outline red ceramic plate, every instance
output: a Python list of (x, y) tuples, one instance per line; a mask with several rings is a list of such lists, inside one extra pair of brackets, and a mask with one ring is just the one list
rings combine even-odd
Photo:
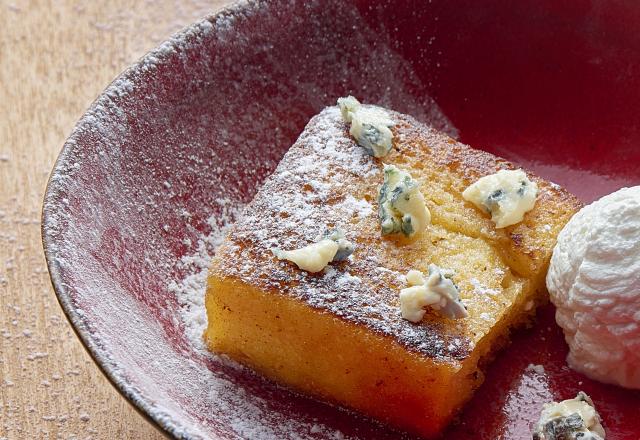
[[(116, 387), (164, 430), (177, 438), (248, 439), (332, 438), (395, 439), (401, 435), (356, 416), (294, 394), (203, 350), (196, 337), (202, 326), (202, 280), (219, 227), (250, 199), (313, 114), (345, 94), (411, 114), (475, 146), (500, 154), (563, 185), (587, 202), (625, 185), (639, 184), (640, 142), (640, 4), (633, 2), (526, 0), (515, 2), (487, 0), (373, 2), (332, 0), (332, 1), (247, 2), (193, 25), (151, 53), (112, 83), (81, 119), (59, 157), (49, 183), (44, 206), (43, 239), (52, 280), (62, 306), (88, 350)], [(567, 350), (550, 306), (540, 311), (535, 327), (515, 334), (513, 342), (489, 368), (486, 381), (445, 438), (526, 439), (544, 401), (571, 397), (582, 388), (597, 401), (611, 440), (640, 439), (640, 393), (592, 382), (567, 368), (564, 361)]]

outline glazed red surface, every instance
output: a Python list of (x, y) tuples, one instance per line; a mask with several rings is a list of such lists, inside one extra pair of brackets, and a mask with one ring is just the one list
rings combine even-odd
[[(636, 32), (640, 6), (630, 2), (470, 1), (413, 1), (372, 3), (368, 2), (268, 3), (236, 10), (229, 20), (210, 19), (214, 28), (175, 39), (172, 50), (158, 52), (124, 75), (130, 86), (114, 85), (125, 92), (105, 94), (78, 125), (56, 166), (45, 201), (43, 237), (54, 284), (66, 311), (95, 358), (121, 390), (174, 435), (235, 438), (231, 427), (222, 422), (226, 406), (212, 398), (197, 376), (204, 369), (242, 389), (249, 396), (262, 398), (268, 415), (260, 423), (276, 425), (285, 421), (300, 430), (317, 421), (357, 439), (396, 439), (399, 434), (352, 415), (293, 394), (248, 373), (201, 356), (193, 348), (178, 317), (179, 303), (166, 287), (186, 274), (175, 262), (194, 251), (184, 243), (210, 231), (207, 219), (224, 211), (223, 197), (234, 203), (247, 202), (313, 114), (346, 93), (411, 114), (479, 148), (498, 153), (570, 189), (587, 202), (625, 185), (640, 185), (640, 38)], [(533, 329), (519, 331), (488, 370), (486, 381), (444, 438), (529, 439), (530, 424), (536, 420), (543, 402), (573, 397), (579, 389), (591, 394), (603, 417), (610, 440), (640, 439), (640, 393), (594, 382), (568, 369), (564, 360), (567, 349), (550, 306), (545, 307)], [(530, 363), (544, 366), (544, 375), (527, 368)], [(180, 214), (184, 208), (192, 215), (188, 223)], [(311, 439), (319, 437), (302, 431), (294, 433)]]

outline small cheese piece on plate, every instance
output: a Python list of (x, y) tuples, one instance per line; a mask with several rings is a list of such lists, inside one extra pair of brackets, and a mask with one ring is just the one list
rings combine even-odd
[(605, 430), (601, 424), (600, 417), (595, 408), (592, 399), (581, 390), (575, 398), (562, 401), (545, 404), (538, 423), (535, 427), (533, 434), (533, 440), (567, 440), (571, 439), (582, 440), (604, 440), (606, 436)]

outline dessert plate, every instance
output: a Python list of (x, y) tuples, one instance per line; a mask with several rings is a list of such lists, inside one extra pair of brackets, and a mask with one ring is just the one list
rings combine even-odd
[[(248, 1), (192, 25), (140, 60), (112, 83), (81, 118), (62, 151), (50, 178), (43, 207), (43, 241), (52, 281), (64, 311), (93, 358), (119, 391), (164, 431), (177, 438), (317, 439), (321, 438), (388, 439), (404, 436), (366, 419), (292, 393), (262, 379), (226, 359), (207, 354), (199, 337), (205, 324), (202, 298), (207, 265), (226, 225), (235, 218), (314, 113), (347, 94), (409, 114), (472, 145), (504, 156), (566, 187), (588, 202), (621, 186), (640, 184), (640, 44), (635, 27), (640, 20), (640, 4), (567, 1), (475, 2), (471, 0), (420, 2), (294, 1)], [(548, 305), (532, 328), (516, 332), (511, 345), (488, 367), (487, 379), (445, 438), (525, 439), (544, 402), (572, 397), (581, 389), (593, 396), (612, 440), (640, 439), (640, 393), (594, 382), (568, 369), (564, 361), (567, 349)]]

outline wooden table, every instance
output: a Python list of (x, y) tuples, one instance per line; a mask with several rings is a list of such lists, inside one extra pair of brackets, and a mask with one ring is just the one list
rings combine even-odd
[(79, 117), (94, 99), (119, 72), (180, 28), (221, 7), (229, 0), (146, 0), (54, 1), (0, 0), (0, 439), (154, 439), (163, 437), (122, 398), (101, 374), (81, 345), (60, 309), (50, 284), (40, 238), (40, 215), (43, 193), (49, 173), (66, 137)]

